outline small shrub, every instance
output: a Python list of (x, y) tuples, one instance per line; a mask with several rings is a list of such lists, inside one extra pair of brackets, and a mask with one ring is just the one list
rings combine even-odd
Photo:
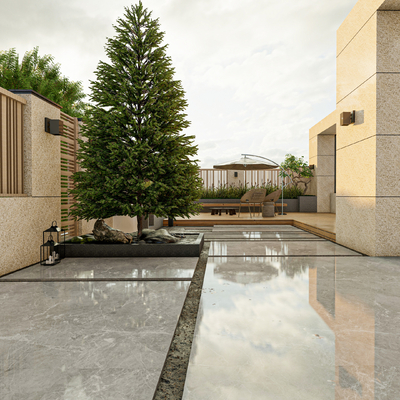
[[(282, 188), (279, 186), (273, 185), (269, 182), (260, 185), (251, 186), (247, 184), (237, 187), (232, 184), (228, 186), (227, 184), (217, 187), (205, 188), (201, 189), (200, 194), (200, 199), (239, 199), (247, 192), (252, 189), (265, 188), (266, 190), (266, 195)], [(285, 199), (294, 199), (298, 196), (303, 195), (304, 190), (298, 187), (294, 186), (289, 186), (284, 188), (283, 193)]]

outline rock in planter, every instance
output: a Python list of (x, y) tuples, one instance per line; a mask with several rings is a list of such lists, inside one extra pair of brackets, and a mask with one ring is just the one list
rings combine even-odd
[(132, 243), (133, 239), (132, 235), (128, 234), (116, 229), (110, 227), (101, 219), (96, 221), (94, 226), (93, 233), (95, 240), (100, 242), (109, 243), (121, 243), (125, 244)]
[(140, 236), (140, 240), (144, 240), (148, 243), (175, 243), (179, 241), (177, 238), (169, 234), (167, 230), (163, 229), (154, 230), (152, 229), (143, 229), (142, 231), (142, 235)]

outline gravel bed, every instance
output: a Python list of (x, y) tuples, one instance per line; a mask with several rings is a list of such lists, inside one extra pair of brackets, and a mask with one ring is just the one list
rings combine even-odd
[[(182, 398), (186, 376), (195, 328), (205, 272), (210, 244), (204, 243), (185, 301), (183, 307), (175, 332), (159, 381), (153, 400), (167, 399), (170, 400), (178, 400)], [(175, 228), (170, 230), (175, 232)]]

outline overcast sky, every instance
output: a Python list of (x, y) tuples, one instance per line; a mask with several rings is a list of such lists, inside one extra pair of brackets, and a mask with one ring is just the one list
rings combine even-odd
[[(182, 81), (189, 105), (187, 112), (192, 125), (185, 132), (195, 136), (199, 148), (198, 157), (203, 168), (211, 168), (213, 164), (234, 160), (242, 153), (256, 154), (281, 162), (287, 152), (308, 159), (308, 129), (335, 109), (336, 31), (358, 0), (143, 0), (144, 4), (160, 22), (176, 72), (176, 78)], [(0, 51), (15, 47), (20, 55), (38, 45), (41, 55), (52, 54), (60, 65), (62, 73), (73, 81), (82, 81), (87, 92), (99, 60), (106, 60), (104, 49), (106, 38), (114, 36), (113, 25), (118, 17), (122, 17), (126, 6), (133, 4), (126, 0), (0, 0)]]

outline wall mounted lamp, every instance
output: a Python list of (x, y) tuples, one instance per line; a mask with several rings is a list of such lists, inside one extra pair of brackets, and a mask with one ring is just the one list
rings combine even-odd
[(351, 112), (342, 112), (340, 115), (340, 126), (347, 126), (353, 123), (355, 123), (355, 112), (354, 110)]
[(56, 136), (61, 136), (61, 132), (63, 132), (63, 120), (45, 118), (45, 132), (49, 133)]

